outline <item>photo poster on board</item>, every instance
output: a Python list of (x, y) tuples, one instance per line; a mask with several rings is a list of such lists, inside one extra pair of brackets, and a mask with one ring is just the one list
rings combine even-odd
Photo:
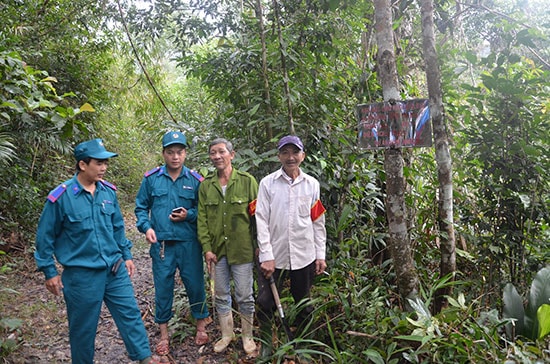
[(432, 147), (432, 129), (429, 105), (429, 100), (425, 99), (412, 99), (414, 100), (392, 101), (370, 104), (363, 104), (357, 105), (356, 112), (359, 123), (358, 132), (358, 143), (360, 148), (371, 149), (381, 149), (403, 147)]

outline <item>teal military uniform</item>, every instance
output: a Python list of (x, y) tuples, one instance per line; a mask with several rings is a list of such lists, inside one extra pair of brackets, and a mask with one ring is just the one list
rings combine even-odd
[(136, 303), (132, 285), (124, 264), (120, 264), (118, 271), (114, 275), (110, 269), (121, 259), (126, 260), (133, 259), (130, 250), (132, 245), (125, 235), (124, 223), (115, 191), (105, 183), (98, 182), (93, 196), (82, 188), (75, 176), (51, 192), (45, 205), (38, 225), (35, 257), (38, 268), (49, 279), (58, 275), (54, 257), (63, 267), (63, 293), (67, 308), (72, 359), (73, 363), (93, 363), (95, 334), (103, 300), (112, 314), (132, 360), (140, 360), (151, 355), (148, 338), (141, 319), (141, 315)]
[[(43, 272), (47, 280), (59, 276), (56, 261), (63, 267), (61, 278), (63, 285), (63, 295), (67, 309), (72, 364), (93, 364), (96, 331), (102, 304), (104, 301), (116, 323), (131, 360), (142, 360), (151, 356), (149, 341), (134, 294), (133, 287), (125, 265), (123, 261), (132, 259), (131, 251), (132, 243), (126, 238), (124, 222), (117, 199), (116, 187), (105, 181), (96, 182), (94, 195), (83, 189), (76, 176), (68, 180), (50, 192), (40, 218), (37, 229), (35, 259), (39, 270)], [(90, 141), (79, 144), (75, 150), (75, 157), (79, 160), (89, 157), (101, 160), (117, 155), (106, 151), (100, 138)]]
[[(174, 284), (174, 278), (177, 268), (185, 286), (191, 308), (191, 313), (195, 319), (202, 319), (209, 316), (206, 300), (202, 249), (197, 237), (197, 220), (198, 190), (203, 177), (196, 172), (184, 166), (178, 177), (174, 182), (166, 170), (166, 166), (161, 166), (146, 172), (136, 197), (135, 213), (137, 218), (137, 227), (140, 232), (145, 233), (151, 228), (155, 231), (158, 243), (151, 244), (150, 253), (152, 259), (155, 290), (155, 322), (160, 324), (168, 322), (173, 315), (172, 309)], [(187, 219), (182, 222), (174, 222), (169, 219), (172, 209), (183, 206), (187, 211)]]

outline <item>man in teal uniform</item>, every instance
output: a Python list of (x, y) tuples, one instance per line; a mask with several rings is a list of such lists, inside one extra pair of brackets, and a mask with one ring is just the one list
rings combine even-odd
[(165, 134), (162, 139), (164, 165), (146, 172), (137, 195), (135, 210), (138, 230), (145, 234), (146, 240), (151, 244), (150, 251), (155, 289), (155, 322), (159, 323), (160, 339), (156, 346), (157, 355), (169, 355), (169, 342), (168, 323), (173, 315), (172, 307), (173, 303), (175, 275), (177, 268), (184, 284), (191, 308), (191, 314), (196, 320), (196, 332), (195, 343), (199, 346), (209, 342), (205, 327), (210, 320), (206, 299), (202, 250), (197, 238), (197, 220), (198, 190), (203, 177), (196, 172), (184, 166), (187, 144), (185, 135), (178, 131), (172, 131)]
[[(39, 270), (45, 274), (47, 290), (56, 295), (63, 294), (67, 309), (72, 362), (76, 364), (93, 364), (96, 333), (102, 302), (106, 304), (116, 324), (131, 359), (146, 363), (157, 363), (158, 359), (151, 358), (150, 345), (130, 279), (136, 270), (130, 250), (133, 244), (126, 238), (124, 222), (117, 199), (116, 187), (103, 179), (108, 165), (108, 159), (118, 155), (106, 150), (100, 138), (78, 144), (74, 151), (76, 162), (76, 174), (69, 180), (60, 185), (49, 194), (38, 224), (35, 258)], [(55, 259), (63, 268), (62, 276), (58, 273)]]

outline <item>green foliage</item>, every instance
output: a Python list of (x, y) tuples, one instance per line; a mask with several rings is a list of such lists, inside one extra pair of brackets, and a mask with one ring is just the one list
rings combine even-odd
[(537, 311), (537, 318), (539, 326), (539, 333), (538, 338), (540, 339), (546, 337), (550, 332), (550, 304), (545, 303), (540, 306)]
[(512, 283), (506, 284), (503, 293), (503, 317), (515, 320), (506, 325), (506, 330), (509, 337), (513, 339), (518, 335), (528, 338), (532, 340), (544, 338), (550, 331), (550, 324), (549, 319), (543, 315), (549, 312), (550, 308), (550, 268), (546, 267), (537, 272), (532, 282), (527, 301), (527, 306), (524, 308), (524, 299), (520, 296)]
[[(498, 292), (499, 282), (510, 281), (517, 285), (530, 280), (530, 275), (541, 267), (541, 263), (548, 260), (549, 243), (547, 230), (550, 183), (548, 106), (549, 72), (537, 67), (533, 59), (526, 58), (513, 33), (507, 31), (512, 25), (504, 21), (491, 30), (500, 34), (499, 51), (489, 52), (485, 54), (462, 53), (465, 68), (455, 67), (453, 90), (447, 89), (448, 112), (454, 120), (456, 149), (463, 157), (456, 159), (456, 183), (458, 193), (457, 214), (463, 223), (459, 228), (460, 233), (476, 252), (479, 265), (477, 271), (485, 277), (489, 291)], [(461, 74), (468, 69), (480, 78), (473, 83)], [(494, 303), (498, 302), (499, 296), (487, 296)]]
[(23, 323), (21, 320), (12, 318), (0, 318), (0, 358), (4, 358), (8, 357), (10, 353), (16, 350), (20, 344), (20, 342), (18, 338), (20, 329)]
[(28, 1), (24, 2), (9, 0), (0, 5), (0, 49), (19, 52), (26, 63), (38, 69), (47, 70), (50, 75), (55, 75), (58, 80), (58, 89), (63, 92), (75, 92), (78, 105), (90, 100), (93, 105), (101, 97), (102, 91), (100, 80), (105, 68), (109, 63), (110, 46), (113, 34), (107, 20), (115, 14), (116, 4), (105, 1), (77, 0)]
[[(548, 353), (544, 351), (546, 343), (542, 341), (535, 343), (506, 341), (504, 328), (508, 320), (499, 316), (497, 309), (484, 308), (479, 297), (472, 297), (471, 282), (453, 281), (448, 278), (428, 282), (429, 290), (421, 292), (420, 297), (409, 303), (414, 310), (410, 313), (403, 312), (395, 303), (398, 297), (382, 267), (375, 266), (367, 259), (342, 259), (330, 260), (329, 274), (319, 277), (312, 292), (313, 300), (309, 302), (314, 308), (309, 326), (292, 342), (287, 342), (282, 327), (277, 328), (279, 344), (275, 349), (275, 358), (297, 354), (297, 348), (311, 356), (314, 363), (419, 363), (470, 363), (503, 362), (508, 359), (523, 363), (549, 360)], [(452, 297), (448, 297), (449, 306), (436, 315), (431, 313), (430, 306), (436, 290), (447, 285), (453, 285), (457, 291)], [(292, 322), (302, 302), (295, 305), (284, 291), (282, 295), (287, 319)], [(314, 352), (318, 350), (329, 356)]]
[[(0, 135), (6, 136), (3, 144), (6, 148), (2, 162), (10, 173), (3, 173), (0, 177), (0, 184), (5, 187), (0, 192), (0, 197), (3, 202), (1, 226), (3, 235), (13, 232), (26, 242), (34, 231), (33, 224), (36, 220), (37, 211), (41, 211), (45, 193), (60, 181), (51, 182), (50, 178), (57, 177), (54, 173), (50, 175), (43, 173), (53, 163), (57, 163), (60, 157), (70, 150), (70, 139), (76, 135), (89, 133), (88, 126), (78, 118), (83, 112), (94, 112), (93, 108), (88, 103), (76, 108), (69, 103), (74, 94), (68, 93), (59, 96), (54, 85), (57, 80), (45, 71), (36, 69), (24, 63), (16, 52), (0, 52), (0, 73), (2, 77), (0, 83)], [(57, 171), (64, 166), (50, 168), (51, 173)]]

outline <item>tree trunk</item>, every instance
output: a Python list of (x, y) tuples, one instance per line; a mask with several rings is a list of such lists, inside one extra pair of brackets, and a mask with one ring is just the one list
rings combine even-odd
[[(268, 76), (267, 59), (267, 47), (266, 43), (265, 34), (262, 4), (260, 0), (257, 0), (255, 5), (256, 15), (258, 19), (260, 36), (261, 43), (262, 49), (262, 76), (264, 87), (263, 93), (267, 109), (269, 115), (274, 115), (271, 103), (270, 90), (269, 80)], [(270, 121), (266, 121), (266, 139), (270, 141), (273, 137), (273, 133), (271, 123)]]
[[(388, 244), (397, 278), (398, 289), (402, 298), (415, 298), (418, 291), (418, 278), (411, 252), (410, 239), (407, 228), (404, 195), (403, 158), (401, 148), (390, 148), (385, 151), (385, 159), (384, 163), (386, 175), (386, 212), (388, 220), (389, 238)], [(384, 101), (392, 102), (400, 100), (394, 50), (391, 9), (389, 0), (374, 0), (376, 37), (378, 48), (377, 62), (378, 66), (378, 74), (383, 90)], [(404, 301), (405, 307), (409, 307), (408, 302)]]
[(277, 27), (279, 43), (281, 60), (281, 64), (283, 76), (283, 81), (285, 96), (287, 103), (287, 113), (288, 117), (289, 127), (290, 134), (295, 134), (295, 130), (293, 118), (293, 114), (292, 103), (290, 93), (289, 79), (288, 72), (286, 65), (286, 46), (283, 40), (282, 31), (282, 27), (280, 17), (279, 6), (277, 0), (273, 0), (274, 16)]
[[(455, 238), (453, 220), (453, 199), (452, 166), (447, 134), (445, 125), (443, 104), (442, 100), (441, 79), (437, 55), (435, 48), (435, 42), (433, 16), (433, 0), (421, 0), (421, 10), (424, 58), (426, 65), (427, 82), (430, 101), (430, 109), (432, 121), (439, 185), (438, 218), (441, 257), (440, 266), (440, 279), (456, 271), (456, 263)], [(452, 294), (452, 286), (445, 286), (436, 292), (434, 303), (434, 312), (440, 312), (448, 303), (444, 296)]]

